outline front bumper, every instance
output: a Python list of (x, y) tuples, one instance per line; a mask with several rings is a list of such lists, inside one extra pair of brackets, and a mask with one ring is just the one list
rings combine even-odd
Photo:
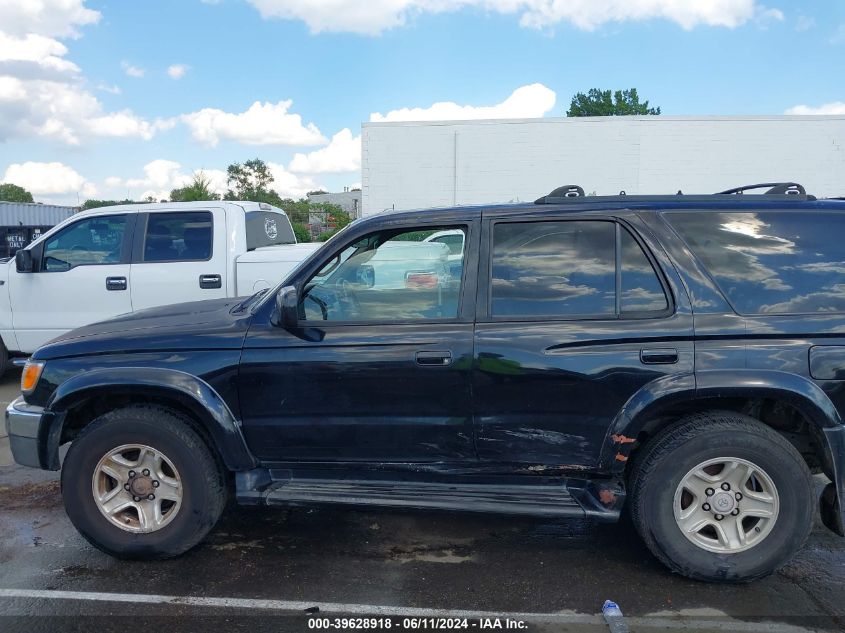
[(27, 404), (22, 397), (19, 397), (6, 408), (5, 423), (9, 438), (11, 451), (15, 462), (21, 465), (37, 468), (43, 468), (39, 448), (39, 434), (41, 430), (44, 411), (43, 408)]

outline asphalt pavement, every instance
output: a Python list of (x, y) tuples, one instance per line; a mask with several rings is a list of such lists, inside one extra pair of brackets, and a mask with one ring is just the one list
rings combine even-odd
[[(421, 512), (385, 512), (315, 509), (232, 508), (200, 546), (178, 559), (160, 562), (118, 562), (94, 549), (73, 529), (62, 507), (57, 473), (22, 468), (11, 462), (7, 439), (0, 436), (0, 631), (130, 631), (143, 626), (160, 626), (172, 631), (301, 631), (344, 625), (396, 630), (430, 630), (437, 625), (467, 625), (469, 630), (608, 631), (599, 611), (605, 598), (619, 602), (632, 633), (651, 631), (764, 631), (778, 633), (806, 630), (845, 630), (845, 541), (817, 525), (804, 551), (789, 565), (769, 578), (744, 586), (696, 583), (669, 573), (650, 555), (627, 522), (609, 525)], [(0, 381), (0, 401), (7, 403), (16, 396), (20, 370), (13, 370)], [(436, 621), (447, 614), (460, 616), (457, 622)]]

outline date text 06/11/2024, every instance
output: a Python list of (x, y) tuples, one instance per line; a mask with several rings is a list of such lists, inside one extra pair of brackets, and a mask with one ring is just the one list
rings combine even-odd
[(386, 617), (322, 618), (311, 617), (308, 623), (308, 628), (314, 630), (387, 630), (395, 628), (405, 630), (466, 630), (470, 629), (485, 630), (524, 630), (528, 628), (526, 621), (509, 618), (488, 617), (475, 619), (462, 618), (406, 617), (400, 620)]

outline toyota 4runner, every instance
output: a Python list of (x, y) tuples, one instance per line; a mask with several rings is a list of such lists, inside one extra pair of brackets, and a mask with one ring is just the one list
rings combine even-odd
[[(824, 525), (845, 536), (845, 239), (845, 200), (818, 200), (794, 184), (768, 185), (761, 195), (734, 195), (752, 187), (711, 195), (585, 197), (580, 187), (562, 187), (532, 204), (387, 213), (355, 222), (310, 256), (277, 287), (239, 301), (226, 298), (141, 311), (72, 331), (37, 349), (22, 372), (22, 396), (8, 407), (6, 421), (16, 462), (61, 472), (62, 493), (69, 519), (93, 545), (120, 558), (161, 558), (178, 555), (197, 544), (216, 523), (231, 491), (241, 504), (382, 506), (617, 521), (624, 508), (652, 553), (674, 572), (702, 580), (743, 581), (764, 576), (785, 563), (803, 546), (819, 506)], [(819, 498), (811, 474), (824, 473), (830, 481)], [(455, 250), (429, 239), (435, 234), (457, 236)], [(70, 446), (61, 464), (59, 447)]]

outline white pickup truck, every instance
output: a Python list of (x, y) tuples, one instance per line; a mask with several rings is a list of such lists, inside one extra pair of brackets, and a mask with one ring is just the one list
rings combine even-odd
[(247, 295), (276, 284), (321, 244), (297, 243), (290, 221), (284, 211), (263, 203), (216, 201), (111, 206), (80, 212), (51, 229), (8, 262), (0, 263), (0, 369), (5, 368), (9, 357), (28, 355), (49, 340), (69, 330), (121, 314), (172, 303)]

